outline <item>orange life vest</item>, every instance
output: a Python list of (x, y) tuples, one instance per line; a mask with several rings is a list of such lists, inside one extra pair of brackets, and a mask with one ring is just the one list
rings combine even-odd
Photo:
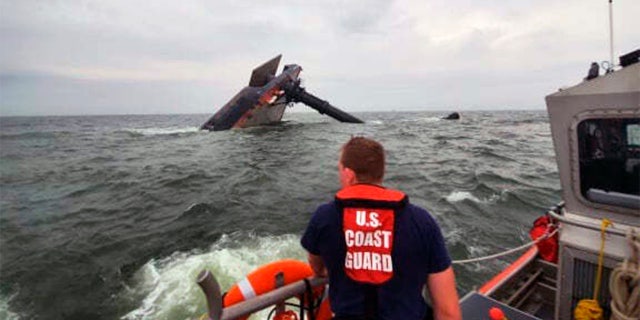
[(379, 186), (366, 184), (357, 184), (343, 189), (336, 194), (336, 202), (342, 211), (342, 220), (346, 251), (344, 269), (347, 276), (357, 282), (379, 285), (389, 280), (393, 275), (393, 262), (392, 258), (396, 211), (404, 207), (408, 200), (406, 195), (400, 191), (388, 189)]
[[(539, 254), (543, 260), (548, 261), (553, 263), (557, 263), (558, 259), (558, 234), (555, 235), (546, 239), (542, 240), (537, 243)], [(536, 219), (529, 233), (532, 240), (536, 240), (541, 237), (555, 230), (551, 217), (545, 215)]]

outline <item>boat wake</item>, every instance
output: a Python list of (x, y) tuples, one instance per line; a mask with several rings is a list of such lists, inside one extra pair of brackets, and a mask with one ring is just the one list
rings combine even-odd
[(285, 258), (296, 258), (300, 260), (306, 260), (297, 235), (263, 236), (238, 232), (230, 235), (224, 235), (206, 251), (202, 250), (187, 252), (178, 252), (168, 257), (157, 260), (151, 260), (135, 273), (132, 283), (127, 291), (123, 293), (123, 298), (132, 302), (139, 301), (138, 307), (125, 315), (120, 319), (127, 320), (158, 319), (184, 319), (196, 317), (206, 312), (203, 295), (195, 280), (199, 272), (203, 269), (209, 269), (216, 277), (223, 291), (227, 290), (248, 273), (265, 263)]
[(451, 203), (464, 201), (465, 200), (469, 200), (477, 203), (486, 204), (492, 204), (497, 202), (502, 199), (503, 196), (506, 191), (499, 194), (492, 194), (491, 196), (482, 199), (478, 198), (471, 193), (467, 191), (454, 191), (444, 198)]
[(13, 295), (8, 297), (4, 296), (0, 296), (0, 319), (13, 320), (18, 320), (22, 318), (17, 314), (9, 310), (9, 303), (15, 295), (16, 294)]

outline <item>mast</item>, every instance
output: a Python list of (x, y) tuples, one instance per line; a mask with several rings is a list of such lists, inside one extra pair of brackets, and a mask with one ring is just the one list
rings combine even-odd
[(609, 0), (609, 22), (610, 50), (610, 62), (608, 70), (606, 72), (608, 73), (613, 71), (614, 65), (614, 51), (613, 46), (614, 48), (613, 39), (613, 15), (612, 4), (612, 0)]

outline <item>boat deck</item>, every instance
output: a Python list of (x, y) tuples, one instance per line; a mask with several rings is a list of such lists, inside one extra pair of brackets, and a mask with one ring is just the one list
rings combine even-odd
[(463, 317), (464, 320), (485, 320), (489, 318), (489, 310), (494, 307), (500, 308), (503, 312), (506, 318), (510, 320), (527, 320), (542, 319), (523, 312), (491, 298), (480, 294), (476, 292), (471, 292), (462, 299), (460, 304)]

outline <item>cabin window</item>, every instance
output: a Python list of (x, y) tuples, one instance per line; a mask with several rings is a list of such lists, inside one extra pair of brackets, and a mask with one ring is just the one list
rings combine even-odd
[(580, 190), (583, 197), (588, 200), (593, 202), (629, 208), (640, 209), (640, 118), (604, 118), (602, 119), (587, 119), (578, 124), (577, 130), (579, 145), (579, 156)]

